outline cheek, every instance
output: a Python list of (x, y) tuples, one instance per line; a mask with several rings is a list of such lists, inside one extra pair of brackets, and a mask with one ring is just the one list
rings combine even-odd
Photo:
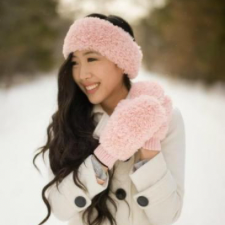
[(80, 80), (78, 75), (77, 74), (79, 73), (76, 72), (75, 74), (75, 71), (72, 71), (72, 77), (74, 81), (80, 88), (81, 89), (82, 89), (84, 88), (80, 86)]
[(76, 74), (72, 68), (72, 76), (73, 80), (77, 82), (77, 79)]
[(103, 93), (107, 95), (110, 94), (117, 88), (119, 84), (117, 83), (119, 83), (117, 79), (114, 78), (116, 77), (112, 77), (113, 75), (110, 77), (106, 77), (108, 78), (103, 79), (101, 85), (102, 85), (101, 90), (102, 95)]

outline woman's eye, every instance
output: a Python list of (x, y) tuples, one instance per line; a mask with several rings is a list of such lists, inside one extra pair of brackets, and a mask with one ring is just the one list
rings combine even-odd
[[(92, 62), (90, 61), (96, 61), (98, 59), (92, 58), (88, 58), (88, 61)], [(77, 65), (77, 63), (73, 61), (71, 62), (72, 66)]]
[(93, 58), (88, 58), (89, 61), (95, 61), (97, 59)]

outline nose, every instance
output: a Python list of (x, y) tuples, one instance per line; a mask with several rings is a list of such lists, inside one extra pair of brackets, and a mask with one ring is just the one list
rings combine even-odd
[(80, 69), (80, 80), (84, 80), (90, 77), (91, 76), (89, 70), (87, 66), (81, 66)]

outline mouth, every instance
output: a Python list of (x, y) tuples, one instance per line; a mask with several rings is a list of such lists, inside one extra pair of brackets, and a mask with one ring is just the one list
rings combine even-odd
[(92, 93), (96, 92), (98, 89), (100, 85), (100, 83), (96, 83), (96, 84), (84, 87), (86, 92), (91, 94)]

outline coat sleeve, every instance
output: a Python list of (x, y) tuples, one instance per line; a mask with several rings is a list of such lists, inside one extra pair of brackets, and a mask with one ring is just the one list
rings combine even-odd
[[(62, 221), (69, 221), (72, 217), (75, 218), (80, 216), (80, 212), (84, 211), (91, 203), (92, 199), (98, 194), (106, 189), (108, 185), (109, 177), (107, 172), (107, 179), (103, 185), (99, 184), (96, 179), (96, 176), (91, 159), (91, 155), (89, 155), (80, 166), (78, 170), (78, 175), (81, 181), (87, 188), (88, 192), (87, 192), (80, 188), (74, 183), (73, 178), (73, 172), (67, 175), (59, 184), (57, 190), (56, 183), (47, 189), (47, 198), (51, 207), (53, 215), (57, 218)], [(54, 178), (54, 174), (53, 174), (48, 161), (47, 166), (48, 164), (48, 179), (51, 180)]]
[(133, 168), (133, 172), (134, 172), (142, 166), (150, 160), (148, 159), (143, 159), (145, 160), (140, 160), (134, 164)]
[(134, 172), (132, 169), (129, 173), (130, 178), (136, 188), (137, 193), (132, 196), (135, 202), (145, 213), (149, 221), (153, 225), (169, 225), (175, 223), (178, 219), (180, 217), (183, 205), (184, 189), (185, 163), (185, 128), (182, 115), (179, 109), (176, 106), (173, 110), (172, 119), (169, 125), (169, 129), (165, 139), (162, 140), (161, 145), (162, 147), (160, 152)]

